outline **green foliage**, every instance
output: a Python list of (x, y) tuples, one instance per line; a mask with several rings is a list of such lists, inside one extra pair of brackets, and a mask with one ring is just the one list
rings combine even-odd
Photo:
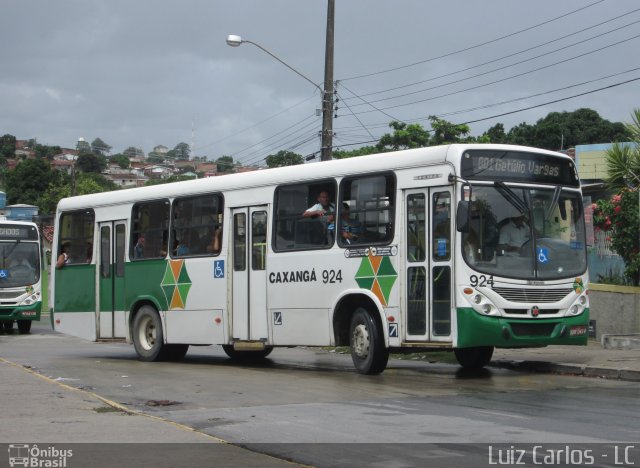
[(174, 149), (168, 152), (173, 159), (180, 160), (189, 160), (191, 151), (190, 146), (186, 143), (182, 142), (177, 144)]
[(502, 123), (498, 123), (487, 130), (484, 135), (488, 137), (490, 143), (498, 144), (506, 142), (507, 136), (504, 129), (504, 125)]
[[(117, 190), (120, 188), (114, 182), (108, 179), (101, 174), (95, 173), (80, 173), (76, 175), (76, 195)], [(90, 191), (82, 191), (79, 184), (84, 184), (88, 187), (98, 187), (100, 190)]]
[(4, 134), (0, 139), (0, 158), (5, 159), (14, 157), (16, 148), (16, 140), (15, 136), (8, 134)]
[(429, 145), (430, 138), (429, 133), (419, 124), (408, 124), (403, 122), (391, 121), (388, 126), (394, 130), (393, 134), (388, 133), (383, 135), (376, 146), (377, 151), (382, 152), (424, 147)]
[(98, 156), (92, 153), (82, 152), (78, 157), (75, 164), (77, 170), (84, 172), (91, 172), (100, 173), (105, 169), (107, 165), (107, 159), (103, 156)]
[(125, 169), (129, 168), (130, 166), (130, 158), (123, 154), (116, 154), (110, 158), (111, 161), (119, 165), (120, 168)]
[(138, 148), (131, 146), (124, 150), (122, 154), (130, 158), (133, 158), (144, 157), (144, 153), (141, 148)]
[(168, 155), (160, 153), (154, 152), (150, 152), (147, 158), (148, 162), (153, 163), (160, 163), (164, 162), (164, 161), (167, 156)]
[(51, 146), (36, 144), (35, 149), (35, 154), (37, 158), (41, 158), (46, 159), (50, 161), (53, 160), (54, 156), (58, 155), (58, 154), (62, 153), (62, 149), (58, 146)]
[(602, 230), (608, 233), (611, 241), (612, 250), (623, 258), (625, 265), (625, 276), (635, 285), (640, 285), (640, 198), (640, 190), (625, 189), (608, 200), (600, 200), (592, 206), (594, 213), (593, 220), (597, 230)]
[(343, 159), (353, 157), (378, 153), (378, 149), (374, 146), (366, 146), (349, 151), (334, 151), (332, 155), (333, 159)]
[(268, 167), (270, 168), (288, 166), (303, 164), (305, 159), (299, 154), (290, 151), (282, 150), (274, 154), (270, 155), (266, 157), (266, 162)]
[(95, 138), (91, 144), (91, 149), (94, 154), (104, 156), (108, 155), (110, 152), (112, 147), (99, 138)]
[(56, 171), (52, 171), (49, 162), (43, 159), (34, 159), (32, 160), (26, 160), (18, 164), (16, 168), (7, 174), (7, 178), (6, 191), (8, 204), (14, 204), (21, 203), (39, 206), (40, 197), (54, 179)]
[(193, 180), (193, 177), (186, 176), (182, 175), (173, 175), (169, 177), (162, 179), (151, 179), (146, 182), (144, 186), (150, 186), (170, 183), (191, 180)]
[(234, 160), (232, 156), (222, 156), (215, 160), (217, 167), (218, 172), (222, 172), (225, 173), (229, 172), (233, 172), (235, 165)]
[(433, 135), (429, 143), (432, 146), (445, 144), (469, 142), (470, 127), (465, 124), (453, 124), (447, 121), (434, 116), (429, 116), (433, 133)]

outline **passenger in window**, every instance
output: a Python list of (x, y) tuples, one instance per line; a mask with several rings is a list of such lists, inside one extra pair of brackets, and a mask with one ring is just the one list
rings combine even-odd
[(56, 268), (59, 269), (63, 268), (70, 261), (68, 253), (70, 246), (71, 245), (67, 242), (66, 242), (61, 245), (61, 252), (56, 262)]
[(319, 202), (309, 208), (303, 213), (303, 217), (308, 218), (320, 218), (326, 222), (327, 231), (331, 232), (335, 231), (335, 205), (330, 200), (329, 191), (321, 191), (316, 199)]
[(144, 251), (145, 239), (143, 235), (139, 235), (137, 242), (134, 248), (134, 258), (137, 259), (144, 258)]
[(219, 226), (214, 230), (211, 241), (208, 245), (206, 249), (207, 253), (216, 253), (220, 251), (221, 247), (222, 228)]
[[(175, 250), (176, 254), (176, 256), (184, 256), (189, 255), (190, 251), (190, 249), (187, 244), (183, 236), (183, 238), (179, 240)], [(185, 232), (185, 236), (186, 238), (186, 234)]]
[(92, 242), (87, 242), (87, 246), (85, 262), (87, 263), (91, 263), (92, 259), (93, 251), (93, 246)]
[(347, 203), (343, 203), (342, 207), (340, 224), (341, 234), (343, 239), (348, 245), (356, 241), (360, 235), (362, 231), (361, 224), (360, 222), (350, 217), (350, 208)]

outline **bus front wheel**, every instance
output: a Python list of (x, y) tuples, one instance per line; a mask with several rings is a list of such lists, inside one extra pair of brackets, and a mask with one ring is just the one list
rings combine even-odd
[(32, 322), (31, 320), (18, 320), (17, 322), (19, 334), (26, 334), (30, 333)]
[(474, 370), (478, 370), (486, 366), (491, 360), (494, 350), (494, 346), (481, 346), (483, 347), (460, 348), (454, 349), (455, 356), (459, 364), (465, 369)]
[(133, 325), (133, 341), (136, 352), (142, 361), (157, 361), (162, 360), (164, 344), (162, 325), (158, 312), (152, 306), (142, 306), (135, 317)]
[(374, 375), (382, 373), (387, 365), (389, 354), (388, 348), (385, 347), (383, 334), (378, 323), (366, 309), (362, 308), (357, 308), (353, 314), (350, 325), (350, 345), (352, 360), (357, 371), (362, 374)]

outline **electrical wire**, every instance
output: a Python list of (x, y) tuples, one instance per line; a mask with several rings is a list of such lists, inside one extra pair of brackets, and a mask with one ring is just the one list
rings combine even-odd
[(558, 20), (592, 7), (604, 1), (605, 0), (598, 0), (598, 1), (569, 12), (515, 32), (481, 43), (435, 57), (423, 60), (409, 64), (375, 72), (343, 78), (339, 81), (353, 80), (373, 76), (411, 67), (450, 56), (465, 52), (512, 37)]

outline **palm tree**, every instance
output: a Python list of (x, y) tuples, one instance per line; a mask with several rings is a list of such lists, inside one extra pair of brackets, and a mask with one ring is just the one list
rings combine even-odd
[(614, 143), (612, 147), (606, 152), (608, 175), (606, 181), (608, 188), (617, 193), (631, 186), (635, 187), (636, 190), (640, 190), (640, 108), (636, 108), (632, 114), (632, 123), (625, 124), (631, 134), (632, 138), (631, 144)]

